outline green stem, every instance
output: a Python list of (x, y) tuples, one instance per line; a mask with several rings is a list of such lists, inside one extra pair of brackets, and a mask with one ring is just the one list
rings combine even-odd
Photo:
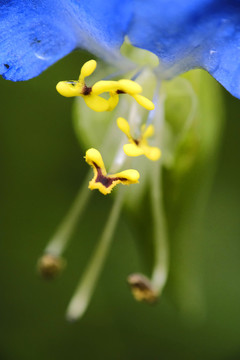
[(66, 313), (67, 319), (72, 321), (76, 320), (82, 316), (86, 310), (89, 303), (97, 281), (102, 269), (111, 244), (113, 237), (113, 235), (120, 213), (124, 197), (124, 189), (120, 189), (118, 193), (109, 217), (99, 242), (95, 251), (83, 275), (71, 300)]
[(47, 245), (44, 251), (45, 253), (53, 255), (57, 257), (61, 255), (65, 250), (74, 231), (78, 221), (92, 192), (86, 189), (88, 185), (89, 179), (88, 173), (85, 180), (81, 186), (79, 191), (69, 211), (57, 229), (57, 230)]

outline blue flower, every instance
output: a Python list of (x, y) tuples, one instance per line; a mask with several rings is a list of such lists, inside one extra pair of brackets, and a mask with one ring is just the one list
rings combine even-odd
[(15, 81), (26, 80), (38, 75), (49, 66), (76, 48), (86, 49), (95, 54), (106, 58), (110, 61), (116, 61), (119, 55), (119, 49), (124, 40), (124, 36), (128, 36), (132, 44), (138, 47), (149, 50), (158, 55), (160, 62), (159, 73), (164, 78), (169, 78), (177, 74), (193, 68), (204, 68), (235, 96), (240, 97), (240, 0), (234, 0), (135, 0), (111, 0), (107, 1), (97, 0), (0, 0), (0, 72), (4, 78)]

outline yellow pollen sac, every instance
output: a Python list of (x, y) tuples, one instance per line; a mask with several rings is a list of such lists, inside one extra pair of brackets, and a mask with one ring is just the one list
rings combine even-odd
[[(56, 89), (62, 96), (69, 97), (82, 96), (87, 106), (96, 112), (111, 111), (116, 107), (119, 101), (119, 94), (128, 94), (134, 98), (139, 104), (148, 110), (154, 110), (154, 105), (149, 99), (139, 94), (142, 92), (142, 88), (139, 84), (134, 81), (127, 79), (123, 79), (116, 81), (105, 80), (101, 80), (95, 83), (92, 87), (88, 87), (85, 82), (85, 78), (91, 75), (95, 70), (98, 63), (94, 60), (89, 60), (83, 65), (81, 69), (79, 78), (77, 81), (73, 80), (69, 81), (61, 81), (57, 84)], [(107, 100), (99, 95), (104, 93), (108, 93), (109, 97)]]
[(119, 117), (117, 120), (117, 124), (120, 130), (125, 133), (129, 140), (130, 144), (125, 144), (123, 147), (124, 153), (128, 156), (134, 157), (142, 155), (144, 155), (149, 159), (153, 161), (157, 161), (160, 157), (161, 156), (161, 152), (159, 148), (157, 147), (153, 147), (148, 145), (147, 138), (153, 136), (154, 132), (154, 128), (153, 125), (149, 125), (147, 128), (144, 124), (141, 128), (141, 135), (139, 139), (134, 139), (131, 135), (130, 131), (130, 127), (126, 119)]
[(137, 170), (131, 169), (127, 170), (114, 174), (108, 175), (106, 171), (102, 157), (99, 151), (93, 148), (87, 150), (85, 158), (86, 162), (93, 168), (94, 173), (94, 177), (89, 183), (89, 189), (93, 190), (98, 189), (101, 193), (105, 195), (109, 194), (112, 190), (117, 184), (121, 183), (125, 185), (133, 184), (138, 182), (140, 175)]
[(140, 105), (146, 109), (150, 111), (150, 110), (154, 110), (155, 107), (152, 101), (145, 97), (141, 95), (137, 94), (134, 94), (132, 95), (133, 97), (138, 103)]
[(107, 81), (101, 80), (97, 82), (92, 86), (92, 90), (95, 95), (97, 95), (101, 94), (105, 92), (114, 92), (118, 90), (119, 86), (118, 81)]
[[(114, 90), (116, 84), (114, 84), (114, 88), (110, 91), (110, 97), (109, 102), (113, 103), (114, 102), (113, 98), (115, 98), (115, 103), (118, 103), (118, 95), (121, 94), (127, 94), (131, 96), (142, 106), (146, 109), (149, 110), (153, 110), (155, 107), (152, 101), (141, 95), (138, 94), (142, 92), (142, 87), (137, 83), (134, 81), (126, 79), (122, 79), (117, 82), (117, 90)], [(116, 99), (117, 96), (117, 101)], [(111, 109), (112, 111), (112, 106)]]
[(139, 84), (134, 81), (126, 79), (123, 79), (118, 81), (118, 86), (119, 84), (118, 90), (122, 91), (131, 95), (136, 94), (138, 94), (142, 92), (142, 88)]
[(90, 76), (95, 70), (97, 66), (97, 62), (94, 60), (90, 60), (86, 62), (82, 67), (80, 72), (79, 81), (86, 79), (84, 78)]
[(82, 88), (82, 86), (80, 86), (79, 82), (75, 81), (61, 81), (57, 84), (56, 89), (62, 96), (68, 97), (81, 96)]

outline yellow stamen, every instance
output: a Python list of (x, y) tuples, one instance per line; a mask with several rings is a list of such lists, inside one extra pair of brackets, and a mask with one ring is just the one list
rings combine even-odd
[(147, 128), (145, 124), (141, 128), (141, 137), (138, 139), (134, 139), (131, 135), (130, 131), (130, 127), (126, 119), (119, 117), (117, 120), (117, 124), (120, 130), (124, 132), (127, 137), (128, 137), (130, 144), (126, 144), (122, 147), (126, 155), (133, 157), (144, 155), (149, 159), (153, 161), (157, 161), (160, 157), (161, 156), (161, 152), (159, 148), (157, 147), (152, 147), (148, 145), (147, 138), (152, 136), (154, 133), (154, 126), (150, 124)]
[[(85, 83), (85, 78), (91, 75), (95, 70), (98, 63), (94, 60), (90, 60), (85, 63), (81, 68), (80, 75), (78, 81), (61, 81), (57, 84), (56, 88), (59, 93), (63, 96), (68, 97), (81, 96), (85, 101), (88, 107), (95, 111), (99, 112), (106, 111), (110, 111), (114, 109), (117, 105), (119, 100), (119, 94), (127, 94), (131, 96), (142, 106), (148, 110), (154, 110), (154, 105), (151, 101), (140, 94), (142, 92), (142, 88), (139, 84), (134, 81), (127, 79), (123, 79), (116, 81), (107, 81), (101, 80), (95, 83), (92, 87), (88, 87)], [(106, 99), (99, 96), (104, 93), (109, 93), (109, 97), (110, 98)]]
[(101, 193), (105, 195), (109, 194), (116, 185), (120, 183), (124, 185), (130, 185), (128, 184), (138, 183), (139, 175), (138, 171), (131, 169), (127, 170), (114, 174), (108, 175), (106, 171), (102, 157), (99, 151), (93, 148), (87, 150), (85, 158), (86, 162), (93, 168), (94, 173), (94, 177), (89, 183), (89, 189), (93, 190), (98, 189)]

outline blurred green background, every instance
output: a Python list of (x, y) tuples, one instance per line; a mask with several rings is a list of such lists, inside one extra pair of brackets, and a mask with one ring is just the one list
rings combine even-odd
[(50, 237), (68, 209), (88, 168), (83, 159), (84, 152), (79, 146), (71, 123), (72, 100), (63, 98), (56, 93), (55, 86), (59, 80), (70, 79), (77, 75), (82, 64), (90, 56), (77, 51), (54, 65), (37, 78), (23, 83), (14, 83), (1, 79), (0, 166), (1, 171), (0, 184), (0, 232), (1, 236), (0, 249), (0, 360), (81, 359), (127, 360), (190, 359), (224, 359), (232, 360), (240, 358), (240, 220), (240, 172), (238, 159), (240, 151), (240, 101), (232, 97), (223, 89), (227, 117), (221, 146), (218, 166), (199, 237), (202, 247), (200, 258), (205, 304), (204, 315), (196, 318), (182, 313), (167, 286), (160, 302), (154, 306), (136, 303), (131, 296), (125, 280), (128, 274), (142, 268), (138, 247), (129, 228), (127, 214), (123, 214), (119, 223), (112, 248), (89, 309), (81, 321), (71, 324), (66, 322), (64, 316), (66, 307), (97, 240), (111, 205), (111, 199), (94, 194), (66, 254), (68, 265), (62, 275), (53, 282), (44, 282), (36, 273), (36, 262)]

